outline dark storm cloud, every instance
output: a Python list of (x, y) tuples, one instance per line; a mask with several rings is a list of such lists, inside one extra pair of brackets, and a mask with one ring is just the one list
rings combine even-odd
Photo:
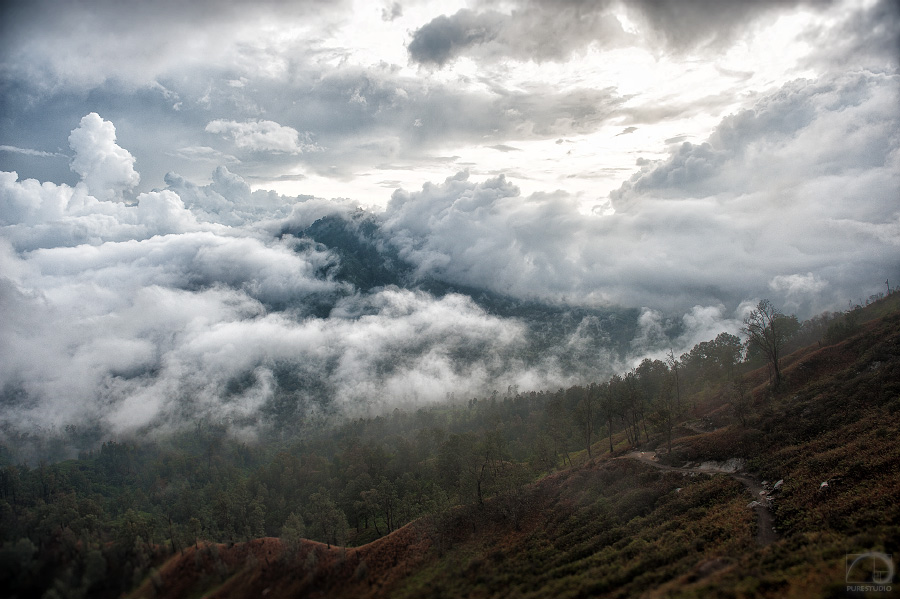
[(463, 9), (451, 16), (441, 15), (415, 31), (408, 47), (410, 59), (421, 64), (441, 66), (461, 55), (474, 52), (478, 56), (497, 58), (506, 56), (523, 60), (561, 60), (593, 41), (601, 41), (604, 46), (623, 41), (624, 33), (615, 17), (606, 13), (607, 2), (593, 4), (566, 2), (558, 3), (524, 2), (509, 15), (491, 11), (479, 12)]
[[(410, 59), (421, 64), (441, 67), (461, 55), (495, 59), (506, 57), (521, 60), (562, 60), (592, 44), (605, 48), (617, 47), (632, 41), (632, 36), (624, 31), (619, 20), (611, 13), (618, 5), (610, 1), (588, 2), (579, 1), (521, 0), (508, 15), (490, 10), (494, 2), (481, 2), (487, 8), (482, 12), (464, 9), (450, 16), (441, 15), (415, 31), (408, 47)], [(629, 14), (654, 34), (663, 49), (680, 52), (705, 47), (724, 46), (754, 21), (774, 12), (788, 10), (802, 4), (823, 9), (831, 4), (831, 0), (764, 0), (753, 2), (738, 0), (687, 0), (676, 2), (665, 0), (636, 0), (623, 4)]]
[(900, 60), (900, 4), (895, 0), (879, 0), (871, 5), (853, 12), (848, 18), (839, 23), (835, 29), (824, 26), (811, 31), (805, 38), (815, 49), (809, 61), (816, 67), (868, 68), (877, 71), (896, 69)]
[(826, 8), (832, 4), (832, 0), (758, 0), (751, 2), (740, 0), (683, 0), (676, 2), (664, 0), (634, 0), (624, 4), (633, 15), (647, 24), (655, 32), (661, 36), (666, 46), (676, 50), (686, 50), (704, 46), (719, 46), (729, 43), (738, 31), (744, 30), (754, 21), (771, 13), (790, 9), (802, 4), (814, 8)]
[(414, 33), (408, 47), (411, 58), (416, 62), (441, 66), (456, 57), (470, 47), (490, 41), (498, 35), (504, 16), (493, 12), (477, 14), (465, 8), (450, 16), (441, 15), (419, 29)]

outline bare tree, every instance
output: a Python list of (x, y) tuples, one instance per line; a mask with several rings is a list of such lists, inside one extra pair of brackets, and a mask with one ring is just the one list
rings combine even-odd
[(744, 326), (742, 330), (747, 336), (748, 348), (756, 348), (765, 356), (773, 372), (773, 388), (779, 388), (781, 381), (781, 372), (780, 365), (781, 355), (786, 341), (794, 331), (793, 323), (796, 319), (785, 316), (768, 300), (764, 299), (759, 302), (757, 306), (744, 320)]

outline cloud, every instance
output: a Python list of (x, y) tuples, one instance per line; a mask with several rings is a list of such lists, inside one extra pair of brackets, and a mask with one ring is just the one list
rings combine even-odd
[(11, 152), (29, 156), (44, 157), (63, 157), (67, 158), (69, 157), (63, 154), (43, 151), (7, 145), (0, 145), (0, 151)]
[(72, 131), (69, 137), (69, 144), (75, 154), (71, 162), (71, 169), (79, 175), (90, 193), (101, 200), (121, 200), (124, 192), (130, 190), (139, 183), (140, 177), (133, 167), (135, 159), (129, 152), (116, 144), (116, 131), (113, 123), (103, 120), (97, 113), (90, 113), (82, 118), (79, 127)]
[[(335, 195), (348, 195), (364, 186), (377, 198), (376, 182), (353, 176), (384, 162), (409, 164), (424, 170), (423, 178), (442, 178), (423, 157), (435, 151), (458, 154), (471, 163), (476, 146), (518, 145), (519, 140), (590, 134), (610, 123), (640, 126), (642, 134), (650, 134), (650, 124), (682, 119), (702, 124), (724, 107), (744, 102), (785, 75), (757, 73), (750, 81), (728, 83), (715, 97), (697, 98), (711, 80), (711, 56), (724, 65), (738, 67), (722, 49), (706, 47), (709, 35), (748, 39), (785, 21), (797, 23), (817, 58), (798, 64), (788, 55), (782, 71), (824, 72), (839, 63), (841, 71), (857, 68), (855, 50), (872, 52), (865, 65), (891, 65), (883, 45), (893, 48), (887, 2), (856, 6), (808, 3), (684, 3), (690, 24), (666, 17), (672, 8), (654, 3), (520, 1), (500, 4), (478, 0), (467, 2), (468, 13), (448, 12), (450, 49), (442, 53), (425, 31), (440, 6), (384, 2), (372, 8), (369, 25), (346, 3), (199, 2), (177, 9), (173, 3), (68, 3), (63, 6), (40, 0), (4, 9), (4, 35), (0, 37), (0, 69), (6, 125), (3, 143), (15, 147), (55, 150), (66, 145), (58, 132), (71, 130), (70, 120), (92, 111), (116, 122), (119, 142), (137, 158), (142, 178), (136, 193), (162, 187), (163, 176), (171, 170), (197, 182), (218, 164), (241, 165), (242, 176), (260, 182), (303, 169), (311, 185), (332, 185)], [(707, 71), (708, 78), (687, 96), (655, 97), (673, 83), (651, 83), (637, 95), (614, 71), (637, 54), (653, 54), (673, 74)], [(56, 160), (42, 161), (7, 152), (2, 169), (30, 178), (74, 185), (78, 181)], [(417, 72), (402, 43), (422, 38), (422, 60), (472, 59), (442, 73)], [(258, 130), (262, 120), (295, 130), (282, 137)], [(519, 160), (535, 165), (545, 157), (530, 145)], [(671, 39), (698, 41), (673, 58)], [(555, 173), (546, 172), (531, 184), (554, 189)], [(668, 27), (691, 32), (664, 37), (653, 27)], [(218, 121), (228, 124), (220, 134), (205, 131), (207, 124)], [(406, 10), (392, 21), (380, 21), (380, 15), (393, 18), (401, 4)], [(314, 142), (324, 151), (312, 153), (302, 148)], [(405, 186), (418, 186), (420, 181), (405, 177)], [(655, 11), (661, 15), (650, 20), (641, 15)], [(852, 44), (839, 36), (852, 33)], [(833, 56), (818, 52), (834, 47)]]
[(101, 200), (89, 194), (84, 184), (73, 187), (28, 179), (19, 182), (16, 173), (0, 172), (0, 207), (4, 208), (0, 223), (3, 236), (17, 251), (28, 251), (48, 247), (70, 247), (86, 244), (101, 244), (107, 241), (139, 240), (162, 234), (193, 231), (211, 227), (199, 222), (193, 213), (186, 209), (180, 197), (169, 191), (156, 191), (139, 194), (134, 204)]
[(725, 267), (712, 267), (717, 257), (698, 251), (700, 246), (727, 245), (727, 232), (715, 230), (701, 241), (700, 236), (714, 225), (715, 214), (707, 211), (686, 214), (673, 205), (655, 213), (632, 216), (584, 217), (575, 199), (562, 192), (521, 197), (518, 188), (503, 176), (473, 183), (464, 171), (440, 184), (425, 184), (419, 192), (396, 191), (385, 212), (383, 228), (386, 236), (406, 260), (417, 266), (419, 277), (433, 276), (459, 284), (490, 289), (515, 297), (584, 305), (650, 305), (669, 310), (684, 307), (686, 302), (707, 301), (717, 303), (746, 286), (738, 281)]
[(164, 234), (192, 230), (197, 228), (198, 224), (197, 220), (192, 213), (185, 209), (185, 205), (179, 196), (169, 191), (161, 191), (144, 193), (138, 196), (138, 218), (140, 222), (146, 225), (158, 234)]
[(759, 0), (751, 3), (738, 0), (685, 0), (675, 3), (658, 0), (636, 0), (625, 4), (631, 16), (660, 36), (667, 47), (681, 52), (701, 47), (720, 47), (729, 43), (738, 30), (743, 30), (756, 20), (775, 12), (791, 9), (801, 6), (821, 10), (832, 4), (832, 0)]
[[(743, 31), (755, 21), (777, 12), (795, 9), (799, 6), (822, 10), (831, 4), (830, 0), (791, 1), (767, 0), (756, 2), (705, 0), (690, 0), (674, 3), (657, 0), (639, 0), (622, 4), (627, 13), (642, 28), (638, 33), (626, 32), (617, 13), (622, 11), (618, 4), (610, 1), (593, 2), (542, 0), (522, 0), (509, 5), (509, 12), (461, 10), (452, 15), (440, 15), (413, 32), (408, 48), (410, 59), (418, 64), (442, 67), (460, 56), (468, 55), (481, 60), (497, 60), (508, 58), (523, 61), (562, 61), (592, 45), (606, 49), (621, 47), (636, 41), (636, 35), (665, 51), (678, 53), (728, 46), (738, 31)], [(482, 2), (483, 6), (494, 6), (492, 2)]]
[(769, 286), (772, 290), (784, 292), (791, 294), (814, 294), (819, 292), (827, 286), (827, 282), (816, 277), (813, 273), (809, 272), (804, 275), (800, 274), (784, 275), (777, 275), (769, 282)]
[(442, 14), (415, 31), (408, 47), (410, 59), (420, 64), (440, 67), (465, 54), (495, 60), (506, 56), (520, 60), (562, 60), (593, 42), (609, 47), (622, 42), (625, 35), (618, 20), (608, 10), (609, 2), (589, 4), (573, 2), (554, 3), (544, 2), (521, 2), (508, 15), (490, 10), (479, 13), (465, 8), (450, 16)]
[(745, 315), (747, 302), (741, 302), (730, 314), (724, 305), (695, 305), (680, 316), (667, 315), (651, 308), (643, 307), (638, 318), (635, 336), (631, 341), (631, 354), (629, 362), (632, 367), (637, 365), (645, 358), (656, 359), (665, 361), (673, 352), (676, 357), (688, 351), (699, 343), (713, 339), (723, 332), (739, 336), (743, 325), (742, 319)]
[(678, 135), (664, 140), (664, 143), (668, 145), (669, 144), (681, 143), (687, 140), (690, 137), (687, 135)]
[[(718, 194), (738, 195), (789, 181), (816, 184), (826, 172), (834, 176), (846, 175), (859, 169), (882, 172), (885, 160), (896, 152), (897, 117), (890, 105), (898, 96), (898, 76), (856, 72), (831, 79), (794, 81), (783, 86), (780, 92), (761, 98), (754, 108), (741, 111), (724, 119), (705, 142), (698, 144), (685, 142), (672, 151), (667, 160), (647, 164), (610, 196), (618, 210), (628, 210), (634, 201), (646, 201), (653, 198), (702, 197)], [(799, 170), (808, 174), (805, 179), (797, 175)]]
[(1, 172), (0, 180), (0, 225), (14, 225), (20, 223), (36, 223), (54, 219), (59, 217), (67, 207), (73, 191), (69, 186), (58, 186), (51, 183), (40, 184), (37, 180), (30, 179), (17, 185), (17, 174), (13, 172)]
[(208, 123), (205, 130), (211, 133), (219, 134), (231, 138), (237, 147), (255, 152), (280, 152), (294, 154), (319, 150), (318, 146), (308, 141), (308, 134), (301, 135), (298, 131), (290, 127), (280, 125), (274, 121), (262, 120), (249, 120), (243, 123), (219, 119)]
[[(474, 182), (464, 172), (439, 184), (425, 184), (420, 191), (397, 191), (384, 214), (384, 231), (403, 257), (418, 267), (419, 277), (434, 276), (460, 284), (488, 288), (518, 297), (592, 305), (607, 303), (653, 307), (666, 313), (688, 310), (693, 305), (734, 307), (745, 299), (768, 293), (773, 301), (788, 304), (802, 316), (845, 304), (847, 294), (858, 295), (855, 289), (871, 289), (897, 268), (891, 236), (898, 222), (895, 192), (900, 184), (900, 122), (896, 109), (900, 84), (896, 76), (862, 72), (814, 81), (798, 80), (759, 100), (755, 108), (726, 116), (705, 143), (678, 145), (665, 160), (647, 162), (611, 196), (616, 213), (605, 216), (584, 217), (566, 193), (522, 195), (505, 176)], [(768, 285), (775, 276), (808, 271), (821, 286), (812, 301), (799, 302), (793, 287)]]
[(808, 310), (809, 306), (828, 286), (829, 282), (811, 272), (804, 274), (776, 275), (769, 283), (770, 289), (784, 299), (781, 310), (787, 313), (791, 313)]
[(900, 53), (900, 5), (893, 0), (877, 0), (860, 6), (850, 5), (857, 10), (849, 11), (845, 18), (831, 21), (820, 25), (808, 33), (805, 40), (814, 50), (805, 62), (815, 68), (869, 69), (876, 72), (897, 69)]
[(208, 146), (187, 146), (171, 152), (170, 155), (179, 159), (189, 161), (202, 161), (214, 163), (218, 165), (224, 163), (240, 163), (241, 161), (236, 157), (230, 154), (226, 154)]
[(462, 9), (450, 17), (442, 14), (414, 32), (413, 37), (409, 44), (408, 49), (411, 59), (422, 64), (431, 64), (442, 66), (460, 54), (469, 47), (489, 41), (498, 35), (503, 18), (500, 14), (494, 12), (477, 14), (467, 9)]
[(392, 21), (402, 16), (403, 14), (402, 6), (398, 2), (394, 2), (388, 7), (382, 9), (382, 20), (387, 21)]
[[(186, 5), (170, 0), (162, 0), (151, 5), (135, 0), (120, 1), (100, 0), (86, 4), (59, 3), (52, 0), (36, 0), (31, 2), (2, 4), (0, 48), (4, 70), (25, 74), (38, 83), (42, 91), (48, 91), (60, 84), (85, 89), (101, 86), (112, 79), (139, 86), (163, 79), (179, 68), (193, 68), (201, 64), (229, 65), (233, 59), (258, 47), (259, 31), (267, 31), (285, 22), (300, 23), (316, 19), (328, 21), (348, 8), (345, 1), (325, 2), (321, 0), (291, 3), (269, 0), (263, 2), (199, 0)], [(116, 52), (108, 51), (112, 44)]]
[[(202, 340), (234, 322), (245, 322), (245, 331), (256, 330), (257, 319), (266, 325), (266, 311), (290, 309), (291, 318), (282, 313), (278, 322), (291, 322), (294, 328), (320, 301), (330, 305), (353, 289), (326, 276), (336, 263), (335, 256), (306, 242), (254, 229), (239, 230), (201, 222), (173, 189), (139, 194), (136, 205), (100, 201), (87, 193), (87, 188), (17, 180), (15, 173), (1, 173), (0, 204), (4, 218), (0, 230), (0, 300), (6, 314), (16, 317), (0, 326), (0, 394), (18, 393), (29, 400), (7, 405), (2, 422), (29, 429), (54, 423), (94, 421), (120, 432), (147, 424), (176, 423), (180, 416), (246, 417), (272, 396), (266, 349), (227, 368), (215, 361)], [(251, 192), (242, 179), (222, 168), (216, 171), (209, 188), (192, 187), (197, 194), (214, 193), (237, 213), (251, 213), (272, 197)], [(258, 382), (225, 404), (221, 400), (229, 380), (246, 374), (248, 368)], [(278, 353), (277, 359), (297, 357)], [(260, 221), (244, 216), (235, 220)]]
[[(114, 432), (177, 423), (205, 413), (251, 424), (320, 399), (349, 407), (437, 399), (454, 388), (477, 394), (517, 381), (523, 390), (579, 381), (617, 363), (601, 342), (609, 324), (595, 307), (628, 306), (640, 321), (632, 356), (707, 339), (738, 322), (747, 300), (764, 296), (804, 316), (874, 292), (897, 266), (898, 104), (894, 15), (889, 2), (831, 5), (823, 18), (808, 3), (685, 2), (679, 15), (668, 2), (472, 2), (466, 10), (435, 19), (426, 6), (382, 3), (374, 8), (364, 36), (340, 38), (355, 31), (331, 3), (123, 3), (63, 4), (39, 2), (3, 6), (0, 64), (8, 148), (59, 148), (78, 119), (95, 110), (73, 134), (73, 166), (15, 150), (4, 151), (0, 176), (0, 303), (0, 394), (25, 398), (2, 422), (45, 424), (81, 418), (101, 420)], [(568, 58), (616, 59), (607, 49), (652, 53), (686, 81), (721, 58), (743, 28), (762, 31), (783, 14), (803, 21), (809, 55), (741, 82), (726, 70), (728, 88), (702, 99), (677, 95), (654, 102), (618, 90), (615, 75), (599, 80), (569, 74)], [(411, 264), (396, 280), (439, 286), (439, 282), (496, 292), (513, 305), (529, 299), (552, 305), (571, 326), (535, 357), (528, 322), (491, 314), (466, 297), (386, 287), (363, 291), (338, 279), (353, 262), (302, 233), (322, 217), (352, 222), (341, 235), (366, 235), (374, 256)], [(595, 167), (571, 169), (610, 180), (617, 167), (587, 135), (610, 136), (640, 126), (629, 145), (651, 136), (678, 146), (641, 149), (635, 172), (605, 203), (604, 192), (520, 192), (514, 176), (551, 191), (572, 182), (554, 163), (566, 149), (597, 150)], [(340, 201), (250, 188), (288, 176), (346, 196), (343, 180), (401, 187), (384, 212), (358, 216), (360, 202), (378, 202), (380, 191)], [(502, 161), (516, 158), (516, 172), (473, 162), (472, 151)], [(673, 118), (720, 122), (709, 135)], [(473, 170), (446, 178), (446, 163), (436, 153)], [(425, 25), (409, 34), (406, 56), (401, 44), (412, 17)], [(814, 77), (781, 86), (785, 71)], [(714, 116), (725, 105), (739, 106), (729, 118)], [(604, 204), (597, 216), (583, 213), (590, 204)], [(291, 35), (269, 34), (287, 22)]]
[(209, 185), (199, 186), (189, 181), (177, 173), (171, 172), (164, 177), (168, 190), (174, 192), (198, 219), (204, 222), (235, 226), (246, 225), (263, 221), (274, 221), (286, 218), (295, 208), (296, 202), (312, 198), (284, 197), (272, 191), (258, 190), (254, 192), (243, 178), (224, 166), (219, 166), (212, 173), (212, 180)]
[[(347, 68), (327, 72), (306, 86), (297, 83), (293, 104), (278, 107), (296, 127), (315, 131), (315, 142), (323, 147), (323, 151), (302, 154), (302, 167), (305, 172), (331, 179), (358, 180), (359, 173), (381, 164), (402, 164), (408, 169), (435, 169), (433, 153), (443, 153), (448, 148), (506, 145), (516, 147), (519, 140), (547, 139), (593, 132), (604, 125), (627, 99), (620, 96), (611, 88), (575, 87), (560, 89), (553, 85), (536, 83), (524, 90), (475, 90), (450, 83), (378, 73), (374, 74)], [(267, 174), (273, 178), (297, 167), (297, 154), (270, 154), (263, 156), (234, 152), (241, 159), (246, 176)], [(284, 95), (282, 82), (276, 82), (258, 92), (271, 98)], [(366, 98), (365, 106), (350, 101), (357, 92)]]
[[(334, 410), (354, 414), (404, 402), (426, 402), (444, 398), (448, 390), (481, 395), (517, 382), (524, 388), (542, 388), (580, 379), (584, 369), (555, 367), (562, 355), (550, 350), (538, 360), (525, 360), (530, 341), (525, 323), (489, 314), (467, 297), (450, 293), (439, 298), (425, 292), (387, 287), (365, 293), (333, 277), (341, 258), (312, 240), (287, 234), (286, 230), (301, 231), (326, 215), (351, 219), (358, 207), (354, 202), (280, 196), (271, 192), (252, 191), (241, 177), (220, 166), (204, 187), (171, 173), (166, 189), (138, 194), (135, 205), (96, 199), (82, 183), (74, 187), (19, 179), (15, 173), (0, 173), (0, 298), (6, 317), (0, 325), (0, 392), (5, 400), (2, 424), (22, 429), (86, 422), (100, 423), (109, 434), (125, 434), (143, 428), (176, 428), (195, 417), (226, 418), (251, 432), (303, 410)], [(582, 330), (567, 340), (571, 351), (590, 352), (592, 370), (598, 353)], [(501, 181), (494, 196), (510, 195), (512, 189)], [(79, 152), (83, 141), (73, 134)]]
[[(303, 317), (302, 307), (315, 298), (342, 288), (316, 274), (331, 257), (308, 250), (297, 252), (287, 244), (201, 233), (160, 236), (138, 242), (107, 243), (94, 247), (43, 249), (16, 257), (7, 247), (1, 257), (8, 275), (0, 279), (3, 303), (16, 318), (0, 328), (0, 388), (18, 389), (30, 399), (5, 411), (4, 422), (27, 427), (97, 420), (119, 435), (146, 426), (176, 428), (186, 420), (199, 417), (228, 418), (260, 424), (280, 401), (289, 401), (297, 411), (310, 402), (354, 414), (404, 402), (426, 402), (443, 398), (449, 390), (483, 395), (500, 380), (510, 384), (516, 379), (538, 387), (560, 380), (527, 369), (516, 358), (526, 342), (521, 324), (490, 316), (464, 296), (450, 295), (440, 299), (418, 292), (389, 288), (366, 296), (346, 295), (335, 303), (330, 318)], [(289, 311), (264, 307), (280, 301), (293, 306)]]

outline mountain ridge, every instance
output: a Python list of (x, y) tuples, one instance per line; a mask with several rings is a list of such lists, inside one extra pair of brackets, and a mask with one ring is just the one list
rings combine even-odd
[[(714, 425), (711, 431), (699, 433), (685, 429), (665, 463), (741, 457), (771, 490), (777, 477), (782, 480), (777, 491), (769, 491), (778, 537), (774, 543), (758, 546), (756, 525), (743, 485), (727, 475), (701, 476), (621, 459), (627, 449), (589, 460), (581, 454), (578, 464), (478, 504), (455, 508), (411, 523), (385, 537), (357, 548), (342, 549), (304, 542), (298, 558), (286, 557), (283, 542), (271, 539), (217, 549), (230, 555), (221, 586), (206, 589), (211, 597), (236, 597), (258, 592), (271, 596), (345, 597), (480, 596), (564, 597), (597, 596), (700, 597), (715, 593), (737, 597), (844, 596), (843, 554), (869, 551), (896, 552), (900, 536), (898, 448), (886, 443), (900, 431), (900, 313), (861, 324), (861, 331), (835, 344), (807, 348), (787, 357), (786, 386), (773, 394), (764, 368), (751, 373), (755, 412), (750, 427), (737, 424), (720, 395), (700, 407), (701, 418)], [(212, 546), (202, 545), (174, 558), (159, 571), (157, 582), (146, 581), (131, 597), (168, 596), (170, 571)], [(266, 566), (255, 566), (239, 557), (255, 544), (268, 549)], [(310, 568), (310, 552), (321, 555)], [(651, 451), (658, 438), (643, 447)]]

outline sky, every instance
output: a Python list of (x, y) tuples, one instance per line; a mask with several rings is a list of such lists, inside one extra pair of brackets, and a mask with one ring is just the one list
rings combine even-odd
[[(274, 364), (293, 359), (328, 373), (329, 388), (352, 403), (434, 399), (452, 387), (474, 392), (498, 385), (499, 372), (523, 388), (557, 384), (552, 362), (520, 369), (512, 357), (525, 341), (521, 323), (488, 314), (464, 296), (434, 297), (420, 291), (390, 288), (365, 293), (324, 274), (339, 259), (326, 249), (277, 234), (327, 215), (372, 214), (384, 239), (418, 274), (523, 299), (575, 306), (640, 308), (644, 340), (668, 318), (684, 322), (683, 346), (738, 329), (746, 309), (764, 296), (802, 318), (857, 303), (900, 279), (900, 11), (894, 1), (544, 0), (429, 2), (57, 1), (3, 2), (0, 28), (0, 300), (7, 316), (0, 328), (0, 383), (6, 396), (23, 398), (10, 419), (23, 426), (43, 426), (86, 417), (102, 419), (112, 430), (129, 430), (189, 412), (252, 415), (275, 396)], [(223, 405), (223, 389), (248, 372), (250, 385)], [(312, 318), (303, 303), (336, 302), (329, 318)], [(461, 365), (452, 357), (471, 345), (483, 359)], [(384, 369), (383, 355), (397, 355), (400, 366)]]

